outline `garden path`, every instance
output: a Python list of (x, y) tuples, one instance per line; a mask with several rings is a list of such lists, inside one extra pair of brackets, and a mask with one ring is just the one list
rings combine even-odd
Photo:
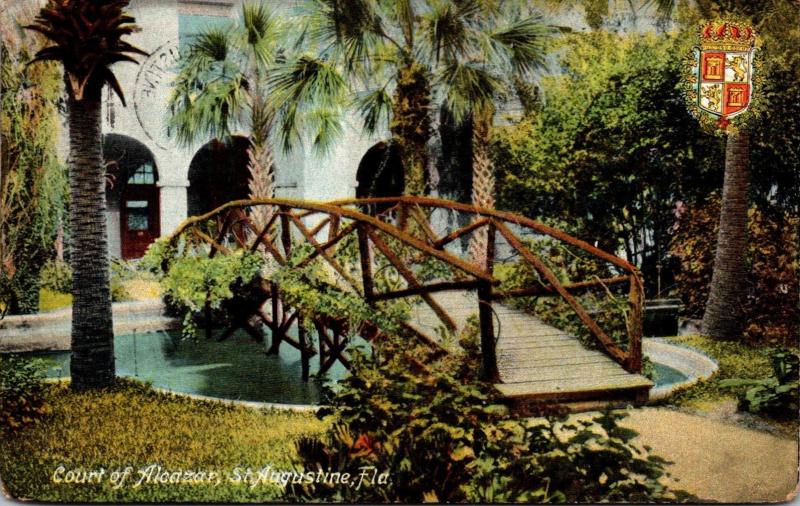
[[(642, 375), (629, 373), (602, 351), (588, 349), (576, 338), (543, 322), (534, 316), (506, 305), (496, 303), (492, 306), (495, 314), (495, 330), (498, 337), (497, 352), (501, 382), (495, 386), (509, 400), (516, 411), (525, 412), (535, 401), (554, 400), (570, 404), (575, 408), (585, 409), (595, 404), (644, 402), (653, 383)], [(477, 296), (473, 291), (451, 291), (431, 295), (453, 318), (459, 329), (463, 329), (469, 317), (477, 312)], [(411, 324), (427, 335), (434, 336), (441, 321), (426, 303), (417, 306)]]
[(724, 503), (753, 503), (789, 501), (796, 496), (798, 483), (798, 438), (781, 437), (718, 420), (664, 408), (629, 409), (629, 415), (620, 423), (639, 432), (638, 442), (651, 447), (653, 453), (673, 462), (668, 470), (677, 481), (674, 486), (696, 495), (705, 501), (716, 501)]

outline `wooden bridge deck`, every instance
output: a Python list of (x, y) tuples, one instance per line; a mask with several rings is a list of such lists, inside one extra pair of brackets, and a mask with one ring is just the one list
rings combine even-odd
[[(534, 316), (495, 302), (493, 306), (495, 314), (495, 331), (498, 337), (497, 352), (501, 383), (494, 385), (517, 411), (529, 411), (536, 403), (544, 401), (566, 404), (578, 409), (617, 404), (645, 402), (653, 383), (642, 375), (629, 373), (603, 352), (585, 348), (578, 339), (543, 322)], [(434, 298), (453, 318), (460, 330), (470, 316), (477, 313), (477, 298), (474, 292), (459, 291), (434, 294)], [(442, 324), (427, 304), (417, 305), (411, 324), (428, 335), (436, 336), (436, 328)]]

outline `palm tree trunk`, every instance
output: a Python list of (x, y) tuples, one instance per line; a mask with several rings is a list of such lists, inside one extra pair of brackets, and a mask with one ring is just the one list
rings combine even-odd
[[(275, 187), (274, 154), (270, 144), (269, 136), (272, 126), (273, 116), (266, 104), (262, 92), (262, 79), (258, 72), (255, 57), (252, 53), (248, 74), (248, 82), (252, 83), (249, 99), (251, 116), (251, 145), (248, 151), (248, 168), (250, 175), (250, 179), (248, 183), (250, 199), (267, 198), (275, 198)], [(268, 223), (272, 215), (273, 209), (262, 206), (251, 209), (251, 218), (259, 231)]]
[(425, 194), (426, 184), (427, 146), (432, 133), (430, 113), (431, 104), (429, 80), (422, 66), (412, 63), (400, 69), (395, 92), (392, 121), (390, 127), (393, 139), (399, 150), (404, 170), (405, 195), (419, 196)]
[[(252, 144), (248, 151), (249, 163), (248, 169), (250, 173), (249, 188), (249, 195), (251, 199), (264, 198), (273, 198), (275, 189), (274, 186), (274, 159), (273, 152), (268, 144), (260, 145)], [(274, 209), (263, 206), (251, 208), (251, 218), (254, 224), (260, 231), (269, 222)]]
[[(473, 115), (472, 122), (472, 202), (474, 206), (492, 210), (495, 206), (495, 168), (490, 155), (491, 132), (494, 113), (494, 109), (490, 104), (482, 107), (477, 108)], [(486, 227), (482, 227), (473, 232), (470, 243), (470, 256), (474, 263), (483, 266), (487, 259), (488, 232)], [(481, 218), (476, 216), (476, 220)]]
[(69, 98), (69, 115), (70, 157), (69, 177), (71, 200), (70, 216), (72, 233), (71, 240), (71, 262), (73, 273), (72, 344), (71, 372), (73, 389), (101, 388), (113, 385), (115, 381), (114, 349), (106, 223), (106, 202), (101, 133), (101, 103), (99, 92), (96, 97), (86, 97), (80, 101)]
[(713, 274), (702, 326), (704, 333), (716, 339), (739, 339), (743, 327), (742, 308), (746, 293), (746, 270), (745, 259), (747, 248), (747, 198), (749, 151), (749, 139), (748, 134), (742, 132), (729, 136), (727, 141), (722, 201)]

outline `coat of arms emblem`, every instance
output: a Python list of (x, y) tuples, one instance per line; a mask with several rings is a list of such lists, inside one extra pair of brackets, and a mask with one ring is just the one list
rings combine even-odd
[(692, 75), (690, 81), (694, 88), (689, 94), (690, 108), (699, 116), (703, 113), (710, 115), (716, 127), (723, 131), (727, 129), (732, 119), (750, 110), (754, 88), (755, 33), (752, 27), (726, 22), (704, 24), (700, 36), (700, 47), (695, 49), (695, 57), (692, 63)]

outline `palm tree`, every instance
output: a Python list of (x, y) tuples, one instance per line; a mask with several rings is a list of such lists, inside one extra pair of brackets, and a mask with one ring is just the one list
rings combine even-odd
[[(277, 110), (270, 98), (268, 79), (270, 70), (283, 55), (279, 44), (283, 35), (283, 27), (277, 16), (262, 4), (245, 4), (236, 23), (226, 26), (207, 29), (195, 36), (189, 47), (188, 56), (183, 60), (170, 101), (170, 126), (180, 143), (187, 145), (212, 139), (229, 140), (236, 129), (245, 128), (249, 131), (250, 147), (248, 151), (250, 176), (249, 187), (251, 197), (274, 197), (274, 153), (270, 141)], [(253, 216), (256, 223), (264, 224), (270, 217), (258, 214)]]
[[(436, 109), (437, 98), (448, 94), (444, 89), (455, 83), (463, 84), (482, 71), (472, 57), (481, 53), (492, 59), (512, 56), (514, 65), (540, 58), (541, 39), (545, 29), (537, 17), (508, 15), (515, 2), (497, 2), (489, 0), (307, 0), (300, 11), (305, 21), (300, 44), (307, 52), (283, 68), (274, 81), (287, 107), (298, 107), (318, 101), (330, 104), (335, 97), (349, 97), (363, 118), (365, 130), (372, 134), (387, 123), (394, 143), (399, 150), (404, 169), (405, 195), (422, 195), (426, 189), (427, 146), (432, 136), (432, 112)], [(282, 136), (287, 139), (295, 133), (295, 127), (289, 122), (282, 124)]]
[[(438, 59), (438, 79), (445, 97), (445, 104), (457, 122), (470, 121), (472, 133), (472, 204), (478, 208), (491, 209), (495, 207), (495, 172), (489, 149), (497, 100), (505, 95), (505, 90), (517, 89), (520, 83), (527, 83), (535, 72), (540, 71), (545, 67), (546, 44), (553, 32), (538, 16), (522, 17), (519, 10), (509, 9), (507, 4), (503, 10), (498, 7), (486, 7), (473, 17), (458, 20), (466, 26), (458, 31), (464, 34), (459, 51), (445, 51)], [(470, 245), (470, 254), (474, 262), (481, 264), (486, 263), (487, 230), (482, 228), (473, 233)], [(509, 17), (522, 20), (504, 28), (503, 23)], [(495, 44), (482, 44), (487, 36), (493, 40)]]
[(40, 33), (52, 44), (40, 50), (32, 61), (56, 61), (63, 66), (67, 95), (70, 147), (69, 164), (71, 238), (71, 262), (73, 270), (72, 343), (71, 373), (73, 389), (110, 387), (115, 381), (113, 333), (106, 223), (105, 178), (101, 134), (101, 92), (104, 85), (109, 85), (125, 104), (123, 92), (110, 67), (115, 63), (127, 61), (137, 63), (129, 54), (148, 54), (123, 41), (123, 37), (132, 33), (135, 27), (133, 18), (124, 13), (129, 0), (110, 0), (103, 2), (88, 0), (50, 0), (28, 28)]

